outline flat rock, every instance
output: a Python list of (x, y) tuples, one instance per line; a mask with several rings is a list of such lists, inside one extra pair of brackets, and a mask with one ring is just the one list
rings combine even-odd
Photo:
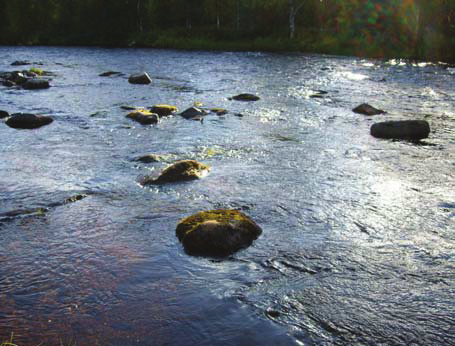
[(48, 116), (39, 115), (23, 113), (14, 113), (5, 123), (10, 127), (20, 129), (33, 129), (41, 127), (49, 124), (53, 122), (52, 118)]
[(371, 136), (378, 138), (391, 139), (420, 140), (428, 137), (430, 133), (430, 127), (428, 122), (424, 120), (405, 120), (401, 121), (389, 121), (377, 123), (373, 124), (370, 129)]
[(159, 118), (158, 115), (147, 110), (137, 110), (128, 114), (126, 117), (138, 122), (143, 125), (155, 124), (159, 122)]
[(209, 110), (217, 115), (220, 116), (227, 114), (229, 112), (225, 109), (221, 108), (213, 108), (211, 109)]
[(250, 246), (255, 239), (257, 239), (262, 232), (261, 228), (245, 214), (237, 210), (210, 210), (200, 212), (186, 218), (179, 222), (176, 229), (176, 235), (187, 253), (191, 255), (222, 257), (228, 256), (243, 248)]
[(260, 97), (256, 95), (247, 93), (241, 93), (243, 94), (236, 95), (232, 97), (229, 98), (229, 100), (246, 101), (256, 101), (260, 100)]
[(387, 113), (385, 111), (378, 109), (368, 104), (364, 103), (354, 108), (352, 111), (356, 113), (370, 116), (375, 115)]
[(149, 75), (145, 72), (143, 72), (143, 73), (131, 75), (128, 80), (129, 83), (134, 84), (150, 84), (152, 81)]
[(11, 63), (11, 66), (16, 66), (31, 65), (31, 62), (23, 60), (18, 60)]
[(205, 177), (209, 172), (211, 168), (204, 164), (198, 162), (194, 160), (182, 160), (184, 161), (179, 161), (171, 165), (162, 171), (160, 175), (156, 178), (152, 177), (146, 177), (141, 181), (142, 185), (153, 184), (161, 184), (177, 182), (199, 179)]
[(145, 163), (152, 163), (164, 161), (160, 155), (154, 154), (146, 154), (135, 159), (135, 161), (139, 161)]
[(45, 89), (50, 88), (50, 85), (48, 80), (39, 78), (31, 78), (33, 79), (29, 79), (24, 83), (22, 85), (23, 88), (29, 90)]
[(150, 108), (151, 112), (158, 114), (160, 117), (169, 116), (173, 114), (178, 111), (177, 107), (175, 106), (164, 104), (158, 104), (151, 107)]
[(104, 72), (98, 75), (101, 77), (103, 77), (118, 76), (123, 74), (121, 72), (111, 71), (106, 71), (108, 72)]

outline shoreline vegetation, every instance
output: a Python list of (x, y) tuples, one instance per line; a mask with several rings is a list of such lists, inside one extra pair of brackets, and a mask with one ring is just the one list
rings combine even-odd
[(156, 0), (127, 0), (123, 1), (91, 0), (68, 2), (61, 0), (46, 1), (0, 0), (0, 45), (49, 46), (83, 46), (161, 48), (198, 50), (293, 52), (315, 53), (373, 58), (398, 58), (429, 61), (455, 63), (455, 0), (435, 0), (430, 2), (421, 0), (331, 0), (223, 0), (171, 0), (164, 2)]

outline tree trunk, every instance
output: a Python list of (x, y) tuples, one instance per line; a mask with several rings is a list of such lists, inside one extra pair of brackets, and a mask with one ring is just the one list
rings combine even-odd
[(295, 33), (295, 13), (294, 0), (289, 0), (289, 26), (290, 38), (291, 40), (294, 39)]

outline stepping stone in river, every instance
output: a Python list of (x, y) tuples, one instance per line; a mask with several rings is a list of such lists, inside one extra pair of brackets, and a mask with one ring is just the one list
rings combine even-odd
[(260, 100), (260, 97), (256, 95), (247, 93), (241, 93), (243, 94), (236, 95), (232, 97), (228, 98), (229, 100), (246, 101), (256, 101)]
[(52, 118), (48, 116), (39, 115), (23, 113), (15, 113), (6, 121), (6, 125), (13, 128), (22, 129), (33, 129), (41, 127), (49, 124), (53, 122)]
[(211, 168), (208, 166), (194, 160), (182, 160), (184, 161), (179, 161), (171, 165), (162, 171), (160, 175), (156, 178), (148, 176), (143, 179), (141, 183), (143, 185), (153, 184), (158, 185), (168, 183), (178, 182), (199, 179), (205, 177), (209, 172)]
[(430, 127), (428, 122), (423, 120), (405, 120), (403, 121), (391, 121), (376, 123), (371, 126), (370, 131), (371, 135), (376, 138), (393, 139), (416, 140), (424, 139), (428, 137), (430, 132)]
[(368, 104), (364, 103), (354, 108), (352, 111), (356, 113), (370, 116), (375, 115), (387, 113), (385, 111), (378, 109)]
[(143, 73), (131, 75), (128, 80), (130, 84), (150, 84), (152, 81), (149, 75), (145, 72), (143, 72)]
[(228, 256), (243, 248), (250, 246), (255, 239), (257, 239), (262, 232), (261, 228), (245, 214), (237, 210), (211, 210), (199, 212), (182, 220), (178, 223), (176, 230), (176, 234), (179, 240), (188, 254), (193, 255), (221, 257)]

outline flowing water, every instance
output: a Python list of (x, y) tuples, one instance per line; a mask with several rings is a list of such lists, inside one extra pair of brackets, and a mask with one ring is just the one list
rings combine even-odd
[[(19, 69), (9, 65), (15, 60), (30, 60), (32, 65), (54, 73), (51, 89), (34, 91), (0, 87), (0, 109), (10, 112), (27, 112), (51, 115), (56, 121), (37, 130), (17, 130), (0, 123), (0, 342), (11, 338), (21, 345), (455, 345), (455, 72), (443, 65), (313, 55), (128, 49), (0, 47), (0, 71)], [(263, 234), (252, 246), (224, 260), (186, 255), (174, 234), (177, 222), (200, 209), (232, 208), (244, 211), (263, 228)], [(159, 124), (145, 127), (127, 119), (121, 105), (149, 106), (162, 103), (175, 104), (181, 111), (196, 102), (230, 110), (226, 116), (207, 115), (203, 122), (187, 120), (179, 116), (164, 118)], [(171, 161), (190, 158), (213, 166), (205, 179), (157, 187), (142, 187), (137, 183), (141, 176), (157, 173)], [(368, 134), (371, 124), (384, 119), (426, 119), (432, 130), (429, 138), (419, 143), (375, 139)], [(350, 110), (364, 101), (389, 113), (367, 118)], [(146, 70), (154, 81), (149, 85), (130, 85), (127, 76)], [(227, 97), (243, 92), (261, 95), (259, 102), (228, 101)], [(148, 153), (162, 154), (166, 162), (142, 163), (134, 159)], [(100, 73), (111, 70), (122, 72), (124, 76), (98, 77)], [(63, 201), (78, 194), (87, 196), (70, 204)]]

